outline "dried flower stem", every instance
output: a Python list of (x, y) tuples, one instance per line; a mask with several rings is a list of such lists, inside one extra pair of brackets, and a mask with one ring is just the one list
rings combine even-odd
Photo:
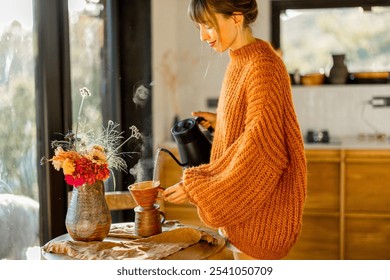
[(122, 144), (117, 147), (113, 152), (117, 152), (121, 147), (131, 139), (134, 138), (139, 139), (141, 135), (136, 127), (134, 125), (128, 128), (132, 131), (132, 132), (129, 138), (128, 138), (123, 142), (122, 143)]
[(87, 96), (91, 96), (91, 94), (88, 88), (84, 87), (82, 88), (79, 89), (79, 90), (82, 97), (81, 102), (79, 109), (76, 126), (75, 137), (75, 149), (77, 152), (77, 147), (76, 143), (78, 139), (78, 129), (81, 118), (81, 113), (85, 97)]

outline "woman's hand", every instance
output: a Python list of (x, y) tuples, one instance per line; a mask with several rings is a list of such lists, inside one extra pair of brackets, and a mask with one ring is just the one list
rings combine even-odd
[(192, 112), (192, 116), (197, 117), (201, 117), (205, 119), (205, 121), (201, 121), (200, 124), (201, 125), (205, 128), (207, 129), (210, 127), (212, 127), (215, 131), (216, 125), (217, 116), (215, 113), (198, 111), (199, 112)]
[(162, 196), (165, 201), (176, 204), (181, 204), (187, 202), (188, 202), (188, 196), (184, 190), (182, 183), (183, 182), (180, 182), (168, 188), (163, 192)]

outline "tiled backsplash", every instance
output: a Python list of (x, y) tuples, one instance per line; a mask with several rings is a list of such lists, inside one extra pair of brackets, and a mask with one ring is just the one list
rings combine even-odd
[(390, 96), (390, 84), (363, 84), (359, 85), (342, 85), (338, 86), (334, 85), (316, 86), (293, 86), (293, 101), (302, 132), (305, 136), (307, 130), (328, 130), (331, 137), (355, 136), (361, 133), (373, 134), (374, 133), (384, 133), (390, 136), (390, 107), (375, 108), (369, 103), (373, 96)]

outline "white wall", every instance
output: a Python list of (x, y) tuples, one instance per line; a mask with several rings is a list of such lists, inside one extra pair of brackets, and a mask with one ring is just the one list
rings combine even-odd
[[(176, 109), (180, 119), (190, 117), (190, 112), (198, 110), (206, 110), (206, 99), (212, 97), (217, 99), (226, 64), (228, 60), (227, 54), (216, 54), (207, 46), (200, 42), (198, 31), (187, 16), (187, 7), (190, 0), (152, 0), (153, 77), (154, 82), (153, 95), (153, 124), (155, 145), (171, 140), (170, 131)], [(368, 133), (374, 132), (362, 117), (363, 104), (376, 94), (390, 96), (390, 86), (386, 85), (381, 86), (363, 85), (353, 86), (293, 87), (293, 93), (294, 103), (303, 134), (309, 129), (328, 129), (333, 136), (349, 136), (363, 132)], [(257, 22), (253, 29), (255, 36), (270, 41), (270, 0), (258, 0), (260, 14)], [(373, 124), (382, 132), (390, 134), (390, 108), (374, 109), (366, 105), (364, 118)], [(178, 109), (174, 108), (175, 101)]]
[(390, 107), (375, 108), (368, 103), (374, 96), (390, 96), (390, 85), (386, 85), (364, 84), (365, 85), (349, 85), (339, 86), (335, 85), (315, 86), (299, 86), (293, 87), (293, 97), (294, 103), (302, 133), (304, 136), (309, 129), (316, 130), (329, 129), (330, 136), (341, 137), (355, 136), (360, 133), (368, 134), (379, 133), (384, 133), (390, 136)]

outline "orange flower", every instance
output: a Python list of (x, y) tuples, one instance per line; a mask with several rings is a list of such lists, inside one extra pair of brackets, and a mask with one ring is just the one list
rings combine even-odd
[(64, 160), (62, 168), (63, 168), (63, 173), (66, 175), (72, 175), (75, 170), (75, 163), (70, 159), (68, 158)]
[[(64, 151), (62, 147), (57, 147), (55, 151), (55, 156), (53, 156), (52, 160), (51, 160), (54, 167), (58, 172), (61, 168), (64, 168), (64, 162), (67, 160), (71, 160), (72, 163), (80, 157), (78, 153), (74, 151)], [(69, 168), (69, 163), (67, 163), (67, 168)]]
[(106, 164), (107, 162), (107, 158), (105, 152), (104, 154), (104, 149), (100, 146), (95, 145), (87, 156), (87, 158), (91, 160), (93, 163), (100, 164)]

